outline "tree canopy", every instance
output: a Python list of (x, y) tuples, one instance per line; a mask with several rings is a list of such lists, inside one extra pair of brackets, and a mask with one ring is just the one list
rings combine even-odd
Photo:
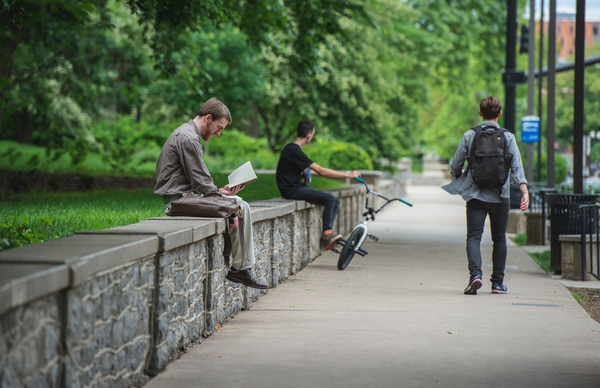
[(117, 147), (123, 142), (108, 140), (108, 129), (95, 134), (91, 129), (97, 122), (119, 121), (125, 115), (147, 123), (173, 123), (193, 117), (201, 103), (214, 95), (225, 102), (234, 114), (233, 126), (257, 137), (263, 137), (274, 153), (294, 138), (297, 121), (310, 118), (317, 124), (317, 136), (327, 141), (344, 141), (358, 145), (375, 161), (383, 157), (392, 160), (414, 153), (419, 147), (430, 147), (447, 158), (472, 120), (476, 92), (499, 93), (502, 72), (506, 1), (484, 2), (477, 0), (255, 0), (129, 0), (125, 2), (114, 0), (1, 0), (0, 21), (5, 28), (0, 35), (0, 138), (44, 145), (57, 153), (69, 151), (79, 161), (90, 150), (106, 150), (107, 144)]

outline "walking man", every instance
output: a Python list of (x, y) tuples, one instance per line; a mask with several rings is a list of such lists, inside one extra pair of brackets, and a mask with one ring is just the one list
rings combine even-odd
[(285, 146), (281, 153), (276, 172), (276, 179), (279, 190), (283, 198), (299, 200), (304, 200), (312, 204), (323, 205), (323, 231), (321, 239), (321, 249), (330, 250), (342, 236), (333, 234), (332, 227), (340, 204), (339, 200), (330, 194), (315, 190), (308, 186), (306, 182), (302, 182), (302, 178), (310, 175), (310, 170), (314, 170), (319, 175), (332, 178), (351, 178), (360, 177), (359, 171), (343, 172), (323, 167), (312, 161), (301, 149), (313, 139), (315, 132), (315, 125), (310, 121), (304, 120), (299, 122), (297, 129), (297, 137), (293, 142)]
[(240, 206), (241, 215), (244, 219), (244, 236), (246, 257), (244, 261), (244, 268), (240, 268), (242, 260), (237, 217), (233, 225), (232, 238), (232, 266), (226, 277), (230, 281), (243, 284), (249, 287), (264, 289), (270, 288), (267, 284), (256, 279), (251, 271), (255, 261), (253, 245), (252, 221), (249, 204), (236, 195), (244, 186), (238, 186), (230, 188), (227, 184), (223, 189), (216, 186), (203, 160), (202, 140), (207, 142), (214, 136), (220, 136), (222, 131), (231, 121), (231, 117), (228, 107), (216, 98), (211, 98), (202, 105), (195, 118), (177, 128), (167, 140), (162, 149), (157, 163), (156, 174), (156, 184), (154, 193), (162, 197), (165, 213), (170, 216), (172, 201), (192, 192), (199, 195), (219, 194), (235, 198)]
[[(507, 256), (506, 232), (510, 207), (510, 182), (518, 185), (522, 195), (520, 206), (521, 211), (527, 210), (529, 203), (529, 196), (526, 179), (523, 170), (520, 153), (513, 134), (500, 128), (497, 122), (502, 113), (500, 100), (496, 97), (490, 96), (481, 100), (479, 114), (483, 119), (481, 125), (466, 131), (450, 164), (452, 175), (457, 179), (442, 188), (451, 194), (461, 195), (466, 202), (467, 234), (466, 248), (470, 278), (464, 293), (476, 295), (478, 290), (482, 285), (482, 261), (480, 245), (486, 218), (489, 214), (493, 247), (492, 256), (493, 270), (491, 278), (491, 292), (497, 294), (507, 294), (507, 288), (504, 284), (504, 274)], [(483, 141), (489, 141), (492, 146), (504, 147), (504, 154), (501, 158), (485, 155), (486, 146)], [(467, 167), (463, 174), (464, 161), (468, 161)], [(486, 165), (492, 161), (497, 165)], [(473, 153), (475, 146), (478, 152)]]

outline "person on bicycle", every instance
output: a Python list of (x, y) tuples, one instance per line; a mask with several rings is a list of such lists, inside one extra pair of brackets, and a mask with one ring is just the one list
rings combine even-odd
[(507, 131), (501, 132), (505, 138), (509, 163), (509, 175), (502, 185), (493, 187), (482, 187), (475, 183), (471, 170), (476, 168), (476, 160), (472, 160), (473, 166), (468, 166), (464, 174), (462, 169), (471, 152), (475, 137), (478, 132), (499, 130), (500, 126), (496, 123), (502, 114), (501, 103), (498, 97), (490, 96), (481, 100), (479, 114), (484, 119), (480, 127), (475, 127), (465, 133), (450, 164), (452, 175), (456, 178), (452, 183), (441, 187), (451, 194), (461, 195), (466, 202), (467, 233), (466, 250), (469, 266), (470, 280), (463, 294), (477, 294), (477, 290), (482, 286), (482, 261), (480, 244), (486, 218), (489, 214), (493, 247), (492, 257), (493, 269), (491, 278), (492, 286), (491, 292), (497, 294), (507, 294), (507, 288), (503, 283), (507, 252), (506, 231), (508, 223), (510, 203), (510, 180), (519, 185), (522, 194), (520, 209), (525, 212), (529, 205), (529, 196), (526, 179), (524, 175), (520, 154), (514, 135)]
[(360, 177), (360, 173), (355, 170), (348, 172), (342, 172), (323, 167), (311, 160), (301, 149), (313, 139), (315, 132), (315, 124), (308, 120), (299, 121), (297, 129), (297, 137), (293, 142), (285, 146), (281, 153), (276, 172), (276, 179), (279, 190), (284, 199), (304, 200), (312, 204), (323, 205), (323, 230), (321, 240), (321, 249), (330, 250), (342, 236), (333, 234), (332, 227), (339, 208), (340, 202), (337, 198), (330, 194), (313, 189), (306, 184), (310, 179), (310, 170), (314, 171), (321, 176), (333, 178), (351, 178)]

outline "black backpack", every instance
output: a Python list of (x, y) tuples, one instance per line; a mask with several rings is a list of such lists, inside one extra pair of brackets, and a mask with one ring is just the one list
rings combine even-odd
[(510, 157), (507, 152), (508, 146), (504, 133), (507, 129), (499, 128), (485, 130), (482, 126), (471, 128), (476, 132), (472, 142), (470, 152), (467, 158), (468, 163), (467, 170), (471, 170), (471, 175), (474, 182), (477, 186), (484, 187), (499, 187), (503, 186), (509, 176), (510, 166)]

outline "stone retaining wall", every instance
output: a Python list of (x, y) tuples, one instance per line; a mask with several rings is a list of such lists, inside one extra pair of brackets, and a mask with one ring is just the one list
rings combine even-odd
[[(212, 333), (229, 318), (246, 308), (267, 290), (251, 289), (225, 280), (226, 270), (222, 255), (224, 220), (186, 217), (161, 217), (144, 220), (136, 224), (104, 230), (83, 232), (61, 239), (0, 252), (0, 384), (1, 388), (24, 387), (103, 387), (140, 385), (145, 374), (153, 375), (162, 370), (181, 352)], [(299, 271), (318, 256), (322, 209), (300, 201), (275, 200), (251, 202), (256, 262), (253, 271), (257, 277), (275, 287), (287, 277)], [(330, 192), (342, 201), (335, 227), (346, 236), (362, 218), (366, 190), (361, 184)], [(402, 194), (405, 186), (399, 181), (381, 181), (378, 192), (390, 198)]]

